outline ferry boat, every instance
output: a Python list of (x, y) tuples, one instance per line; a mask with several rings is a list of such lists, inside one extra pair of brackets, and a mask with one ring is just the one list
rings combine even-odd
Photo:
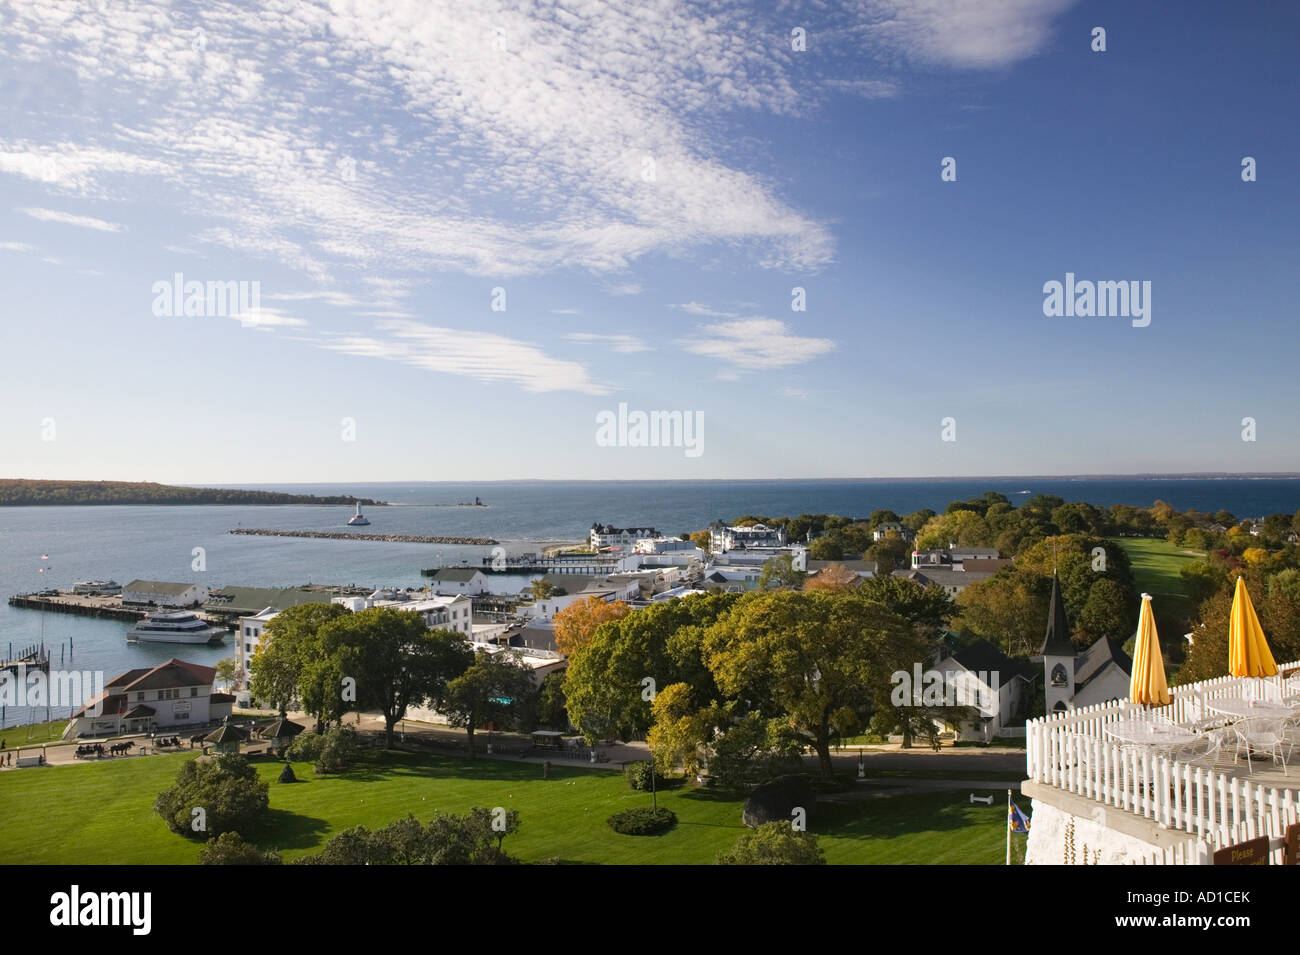
[(367, 526), (370, 524), (369, 520), (361, 514), (359, 501), (356, 505), (355, 515), (346, 523), (350, 526)]
[(127, 642), (175, 643), (182, 644), (209, 644), (221, 642), (225, 633), (224, 629), (212, 626), (190, 611), (161, 611), (149, 613), (127, 633)]

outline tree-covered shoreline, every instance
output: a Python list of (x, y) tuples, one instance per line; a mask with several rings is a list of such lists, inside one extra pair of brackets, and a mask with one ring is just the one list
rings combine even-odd
[(386, 502), (346, 495), (321, 496), (265, 491), (196, 487), (181, 487), (149, 482), (29, 480), (23, 479), (0, 479), (0, 506), (33, 506), (178, 505), (346, 505), (383, 506)]

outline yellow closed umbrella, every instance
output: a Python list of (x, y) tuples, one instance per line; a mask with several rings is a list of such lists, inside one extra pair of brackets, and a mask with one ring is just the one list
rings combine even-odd
[(1142, 602), (1134, 649), (1130, 688), (1130, 700), (1134, 703), (1149, 705), (1168, 705), (1171, 701), (1156, 627), (1151, 606), (1151, 595), (1143, 593)]
[(1278, 670), (1244, 583), (1244, 579), (1240, 575), (1237, 579), (1230, 618), (1229, 639), (1229, 674), (1234, 677), (1266, 677), (1275, 675)]

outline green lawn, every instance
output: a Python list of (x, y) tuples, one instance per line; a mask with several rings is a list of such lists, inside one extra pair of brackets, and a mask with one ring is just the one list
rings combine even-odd
[[(271, 782), (271, 822), (253, 841), (279, 849), (287, 860), (316, 850), (333, 834), (354, 824), (376, 827), (411, 813), (423, 820), (436, 811), (462, 812), (473, 806), (519, 809), (522, 829), (504, 843), (508, 852), (528, 862), (555, 857), (568, 862), (615, 864), (708, 864), (743, 831), (737, 797), (684, 787), (660, 793), (660, 804), (670, 807), (680, 820), (674, 829), (657, 837), (621, 837), (604, 822), (616, 810), (650, 803), (648, 794), (633, 792), (620, 773), (553, 767), (549, 781), (541, 778), (541, 765), (378, 752), (361, 768), (343, 776), (318, 778), (307, 764), (294, 764), (299, 783), (275, 783), (281, 764), (258, 763), (258, 771)], [(151, 810), (155, 795), (170, 784), (187, 753), (0, 774), (0, 864), (190, 864), (197, 860), (197, 845), (171, 833)], [(997, 791), (993, 806), (973, 805), (965, 791), (825, 804), (811, 825), (831, 863), (888, 864), (1001, 864), (1004, 852), (1005, 808)]]
[(0, 737), (5, 743), (7, 749), (15, 749), (19, 747), (47, 742), (58, 741), (69, 724), (67, 718), (46, 723), (31, 724), (17, 727), (7, 727), (0, 730)]

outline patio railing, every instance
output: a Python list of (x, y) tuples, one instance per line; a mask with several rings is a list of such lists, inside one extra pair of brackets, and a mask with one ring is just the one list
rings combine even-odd
[[(1162, 828), (1189, 833), (1189, 844), (1199, 840), (1207, 845), (1197, 852), (1186, 844), (1175, 855), (1204, 860), (1207, 852), (1259, 836), (1282, 837), (1287, 826), (1300, 821), (1300, 800), (1295, 791), (1180, 762), (1139, 747), (1125, 746), (1105, 736), (1107, 726), (1121, 720), (1168, 720), (1187, 725), (1208, 718), (1207, 701), (1229, 698), (1278, 700), (1285, 696), (1284, 680), (1300, 671), (1300, 661), (1283, 665), (1278, 677), (1263, 679), (1222, 678), (1171, 688), (1172, 702), (1165, 707), (1144, 708), (1122, 700), (1033, 719), (1026, 723), (1026, 755), (1029, 779), (1100, 803), (1094, 819), (1103, 818), (1106, 805), (1151, 820)], [(1276, 850), (1274, 862), (1281, 863), (1281, 850)]]

